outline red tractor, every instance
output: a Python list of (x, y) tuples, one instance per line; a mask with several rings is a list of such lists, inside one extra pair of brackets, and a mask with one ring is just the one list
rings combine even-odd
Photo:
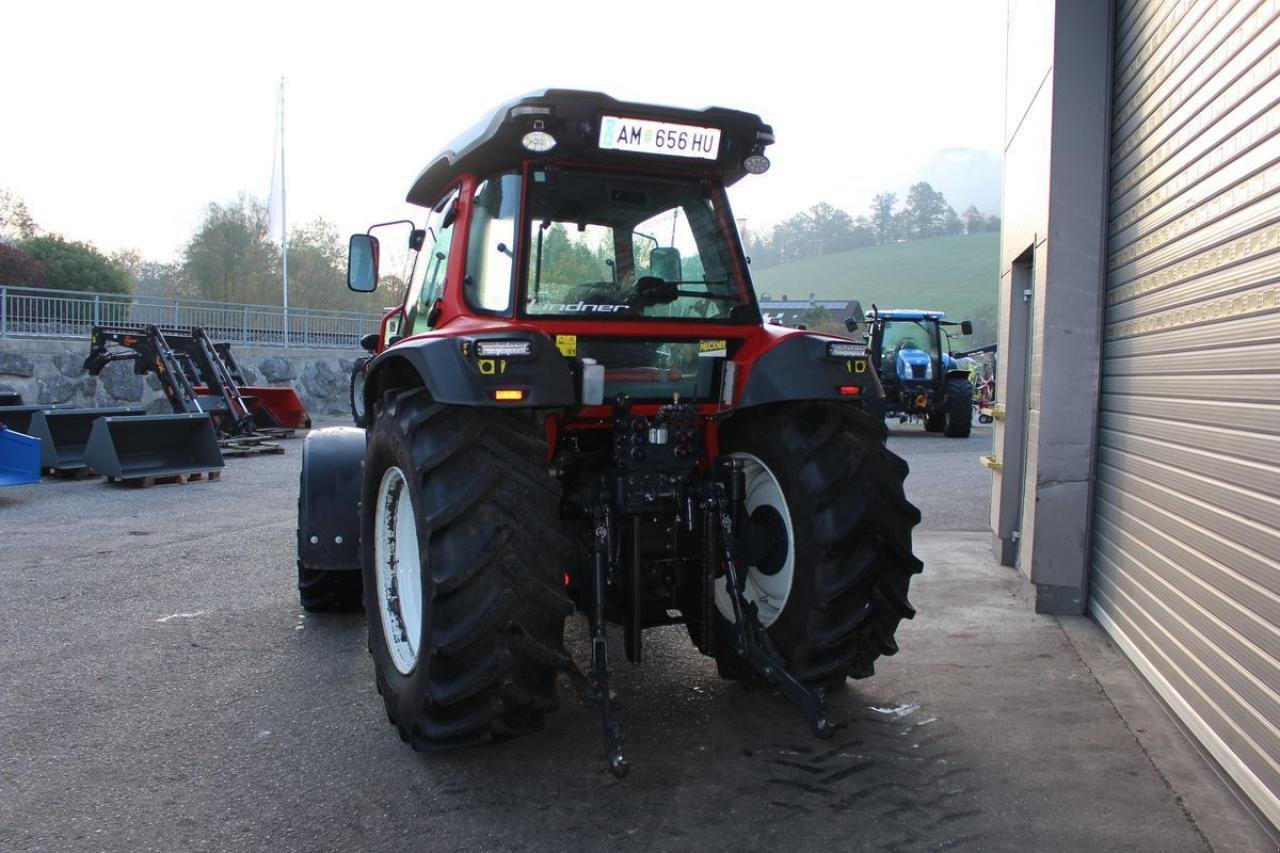
[[(408, 239), (415, 258), (404, 304), (386, 316), (363, 373), (364, 428), (314, 430), (305, 441), (299, 505), (299, 587), (307, 610), (366, 608), (378, 689), (400, 737), (422, 751), (473, 744), (535, 731), (557, 705), (556, 674), (566, 671), (600, 703), (609, 765), (620, 776), (628, 768), (610, 695), (606, 625), (619, 626), (628, 660), (640, 664), (645, 628), (681, 623), (726, 679), (762, 679), (798, 705), (819, 737), (832, 734), (824, 693), (847, 678), (871, 676), (876, 658), (896, 653), (895, 629), (911, 615), (908, 582), (922, 567), (910, 544), (920, 514), (903, 496), (907, 465), (885, 447), (885, 426), (864, 409), (883, 393), (863, 345), (853, 340), (763, 324), (725, 188), (767, 168), (772, 131), (757, 115), (719, 108), (694, 111), (623, 102), (594, 92), (546, 90), (503, 104), (429, 163), (407, 196), (427, 212)], [(348, 285), (365, 293), (378, 283), (380, 241), (366, 233), (351, 237)], [(562, 643), (565, 618), (584, 612), (591, 636), (590, 676), (580, 673)]]

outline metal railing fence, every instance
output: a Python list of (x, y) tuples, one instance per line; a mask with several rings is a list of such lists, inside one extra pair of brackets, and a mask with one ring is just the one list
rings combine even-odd
[(283, 307), (177, 298), (53, 290), (0, 286), (0, 337), (87, 337), (93, 325), (154, 324), (164, 329), (185, 330), (201, 325), (214, 340), (248, 345), (329, 348), (357, 348), (360, 336), (379, 330), (380, 315), (320, 309), (290, 308), (286, 316)]

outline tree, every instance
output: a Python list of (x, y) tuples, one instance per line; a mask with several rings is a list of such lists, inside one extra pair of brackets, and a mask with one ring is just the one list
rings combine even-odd
[(964, 233), (964, 225), (960, 218), (956, 213), (953, 207), (947, 205), (940, 224), (941, 233), (945, 235), (958, 235)]
[(56, 235), (31, 237), (19, 243), (19, 248), (44, 266), (46, 271), (44, 286), (53, 289), (107, 293), (129, 293), (132, 289), (132, 282), (127, 272), (118, 266), (89, 243), (67, 241)]
[(0, 243), (12, 243), (36, 237), (40, 230), (31, 216), (24, 201), (14, 193), (6, 189), (0, 189)]
[(985, 230), (985, 218), (978, 209), (974, 205), (970, 205), (961, 216), (966, 234), (974, 234), (979, 233)]
[(197, 297), (223, 302), (280, 303), (279, 249), (267, 239), (267, 216), (265, 207), (260, 201), (242, 194), (236, 201), (223, 205), (212, 203), (207, 207), (202, 221), (184, 250), (182, 269)]
[(905, 236), (912, 240), (946, 233), (948, 217), (946, 211), (950, 210), (953, 217), (954, 213), (946, 202), (944, 195), (926, 182), (919, 182), (910, 187), (904, 207), (905, 222), (909, 230)]
[(894, 225), (894, 207), (897, 201), (895, 193), (880, 193), (873, 197), (871, 209), (870, 222), (877, 243), (885, 243), (894, 239), (893, 231)]
[(44, 265), (22, 250), (0, 242), (0, 284), (24, 287), (44, 287), (46, 274)]
[(190, 285), (183, 273), (182, 265), (177, 263), (165, 263), (150, 261), (141, 261), (134, 270), (136, 286), (135, 292), (141, 295), (163, 297), (188, 297), (193, 295)]

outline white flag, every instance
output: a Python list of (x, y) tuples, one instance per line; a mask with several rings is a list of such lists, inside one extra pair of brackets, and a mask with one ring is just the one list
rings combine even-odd
[(285, 244), (286, 232), (284, 193), (283, 130), (283, 88), (284, 82), (282, 78), (279, 92), (272, 175), (268, 207), (268, 237), (271, 242), (281, 246)]

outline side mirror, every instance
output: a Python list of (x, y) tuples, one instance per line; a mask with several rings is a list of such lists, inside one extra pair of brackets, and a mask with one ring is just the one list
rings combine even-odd
[(361, 348), (371, 353), (375, 353), (377, 348), (379, 337), (377, 333), (369, 333), (362, 336), (359, 340), (359, 344)]
[(844, 319), (844, 324), (848, 332), (852, 334), (858, 332), (859, 323), (852, 315)]
[(965, 320), (960, 323), (961, 329), (961, 334), (967, 336), (973, 334), (973, 326), (971, 320)]
[(682, 280), (682, 260), (679, 250), (673, 247), (656, 247), (650, 253), (649, 262), (651, 275), (670, 282), (676, 282)]
[(347, 284), (350, 290), (363, 293), (373, 292), (378, 287), (379, 244), (377, 238), (364, 234), (357, 234), (350, 237), (347, 276)]

